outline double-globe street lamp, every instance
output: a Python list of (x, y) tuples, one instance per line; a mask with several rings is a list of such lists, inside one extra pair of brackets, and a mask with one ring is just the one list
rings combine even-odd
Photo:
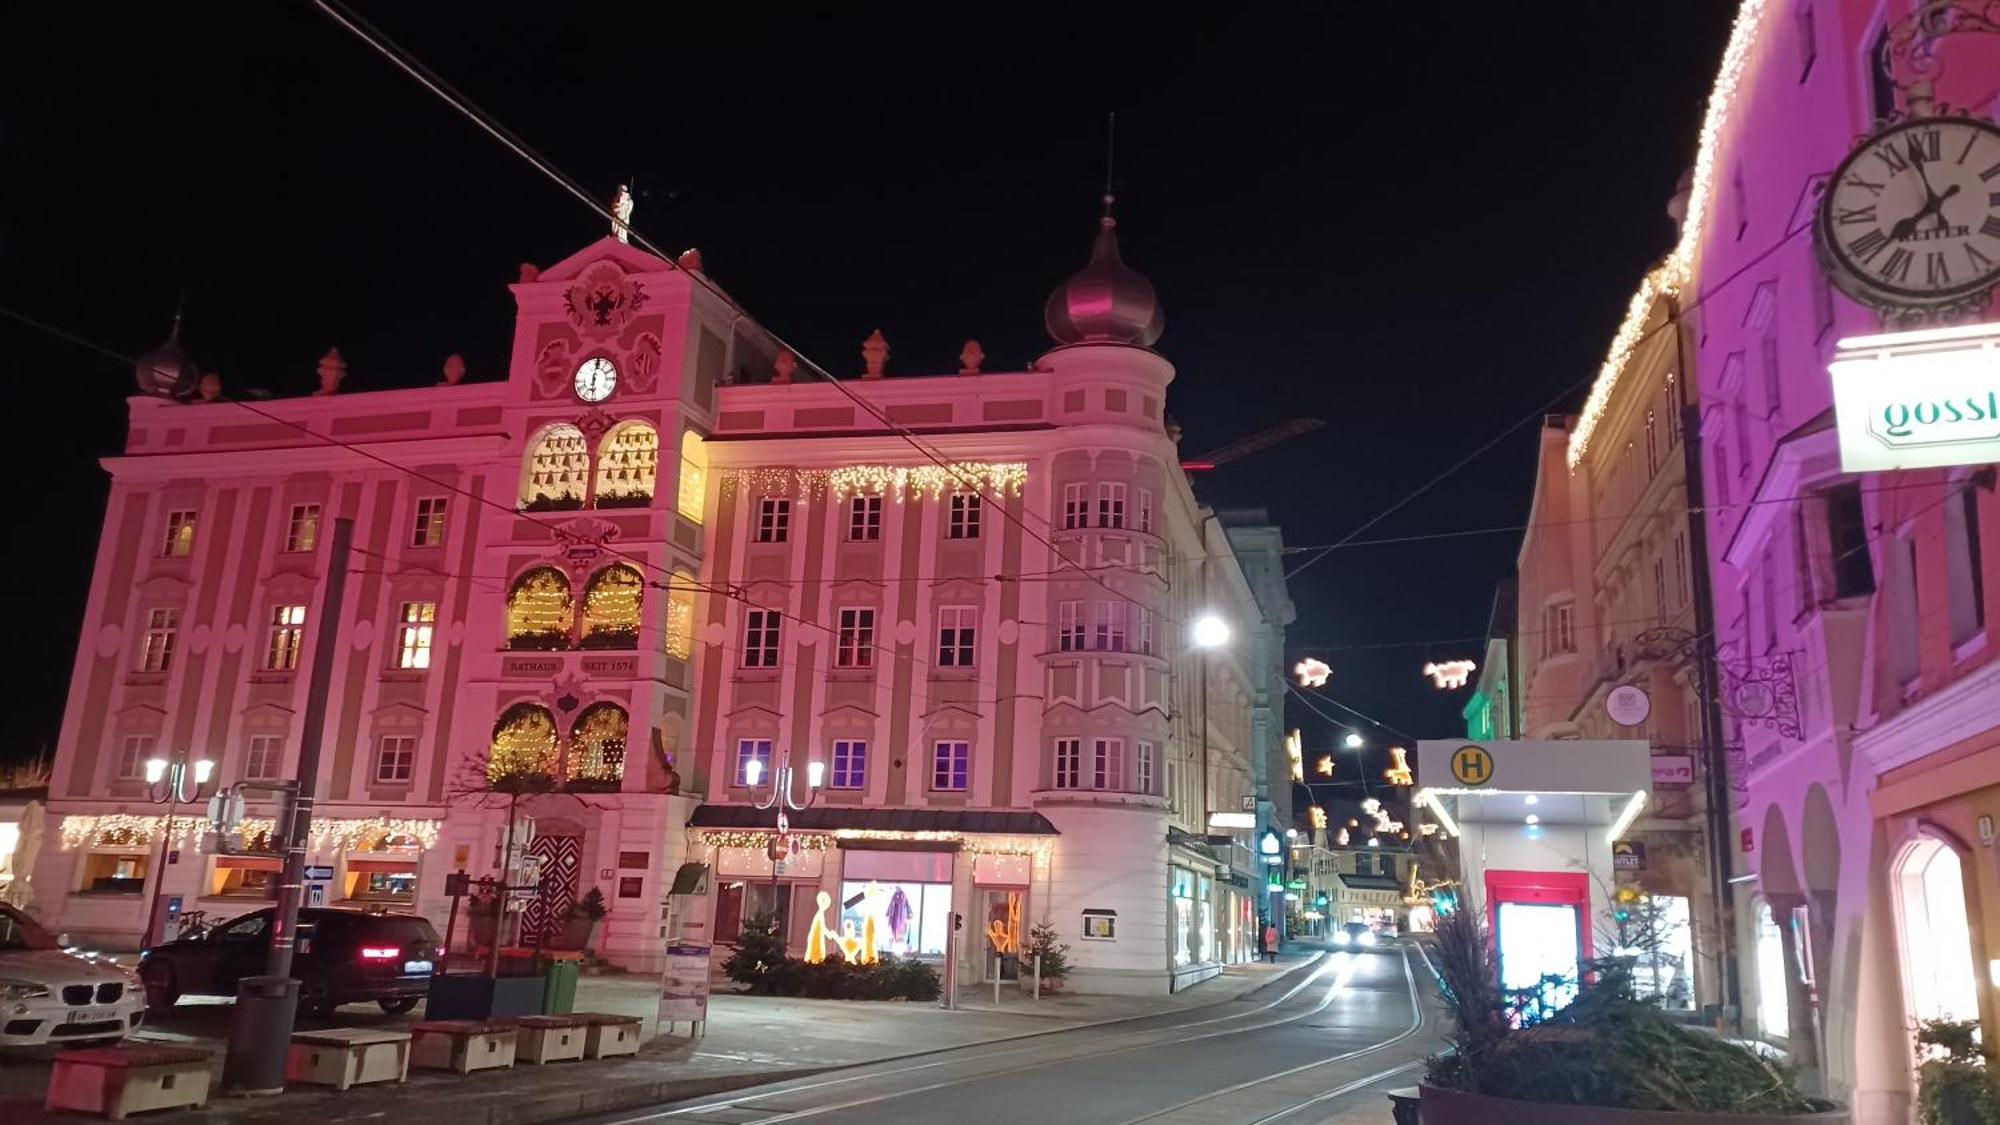
[[(760, 810), (778, 809), (775, 831), (766, 850), (771, 864), (771, 898), (774, 923), (779, 941), (784, 941), (787, 910), (781, 909), (779, 901), (779, 866), (785, 855), (785, 840), (790, 829), (789, 812), (803, 812), (814, 804), (824, 777), (825, 763), (813, 759), (807, 766), (807, 792), (802, 801), (794, 795), (794, 770), (787, 760), (773, 767), (769, 792), (753, 803)], [(744, 777), (753, 792), (763, 781), (764, 761), (752, 757), (744, 765)]]
[(156, 932), (159, 919), (159, 909), (168, 863), (174, 847), (175, 821), (179, 804), (194, 802), (203, 796), (202, 790), (211, 780), (215, 764), (208, 759), (191, 760), (187, 748), (174, 750), (170, 758), (151, 758), (144, 763), (144, 779), (148, 787), (148, 797), (154, 804), (166, 804), (168, 809), (163, 828), (159, 865), (153, 880), (153, 888), (141, 948), (151, 947), (163, 935)]

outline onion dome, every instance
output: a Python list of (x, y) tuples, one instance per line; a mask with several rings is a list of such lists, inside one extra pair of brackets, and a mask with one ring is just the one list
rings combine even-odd
[(185, 399), (195, 394), (200, 379), (199, 372), (194, 361), (181, 346), (178, 339), (182, 319), (177, 312), (169, 339), (140, 357), (135, 364), (135, 380), (140, 393), (162, 397)]
[(1122, 262), (1115, 233), (1116, 222), (1110, 213), (1112, 197), (1105, 196), (1105, 211), (1088, 265), (1052, 293), (1045, 308), (1045, 322), (1051, 337), (1060, 344), (1118, 343), (1149, 347), (1158, 340), (1164, 329), (1163, 312), (1151, 281)]

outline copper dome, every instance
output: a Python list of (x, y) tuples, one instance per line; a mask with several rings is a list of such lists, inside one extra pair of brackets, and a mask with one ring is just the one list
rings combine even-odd
[(1163, 334), (1164, 316), (1153, 286), (1147, 278), (1123, 264), (1115, 235), (1116, 221), (1108, 215), (1102, 218), (1089, 263), (1051, 294), (1045, 309), (1046, 326), (1051, 336), (1060, 344), (1107, 342), (1150, 347)]

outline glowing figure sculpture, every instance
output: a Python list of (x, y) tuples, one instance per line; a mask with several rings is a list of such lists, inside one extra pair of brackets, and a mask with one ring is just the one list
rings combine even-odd
[(1468, 660), (1454, 660), (1440, 663), (1427, 663), (1423, 669), (1423, 674), (1432, 678), (1435, 686), (1443, 690), (1451, 690), (1465, 687), (1470, 676), (1477, 668), (1475, 662)]
[(1329, 665), (1315, 658), (1305, 658), (1295, 665), (1294, 672), (1301, 686), (1310, 687), (1320, 687), (1325, 685), (1330, 678), (1331, 670)]
[(804, 956), (806, 962), (814, 964), (822, 963), (826, 959), (829, 931), (825, 921), (825, 913), (832, 901), (832, 897), (828, 892), (820, 891), (816, 898), (817, 908), (808, 934)]
[(1406, 759), (1406, 748), (1393, 746), (1390, 750), (1394, 764), (1385, 771), (1385, 777), (1391, 784), (1405, 787), (1413, 785), (1413, 775)]

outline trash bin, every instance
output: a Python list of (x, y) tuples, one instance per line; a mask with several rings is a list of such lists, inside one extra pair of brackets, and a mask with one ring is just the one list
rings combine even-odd
[(580, 968), (580, 958), (550, 958), (546, 967), (542, 1010), (544, 1014), (568, 1014), (573, 1012)]

